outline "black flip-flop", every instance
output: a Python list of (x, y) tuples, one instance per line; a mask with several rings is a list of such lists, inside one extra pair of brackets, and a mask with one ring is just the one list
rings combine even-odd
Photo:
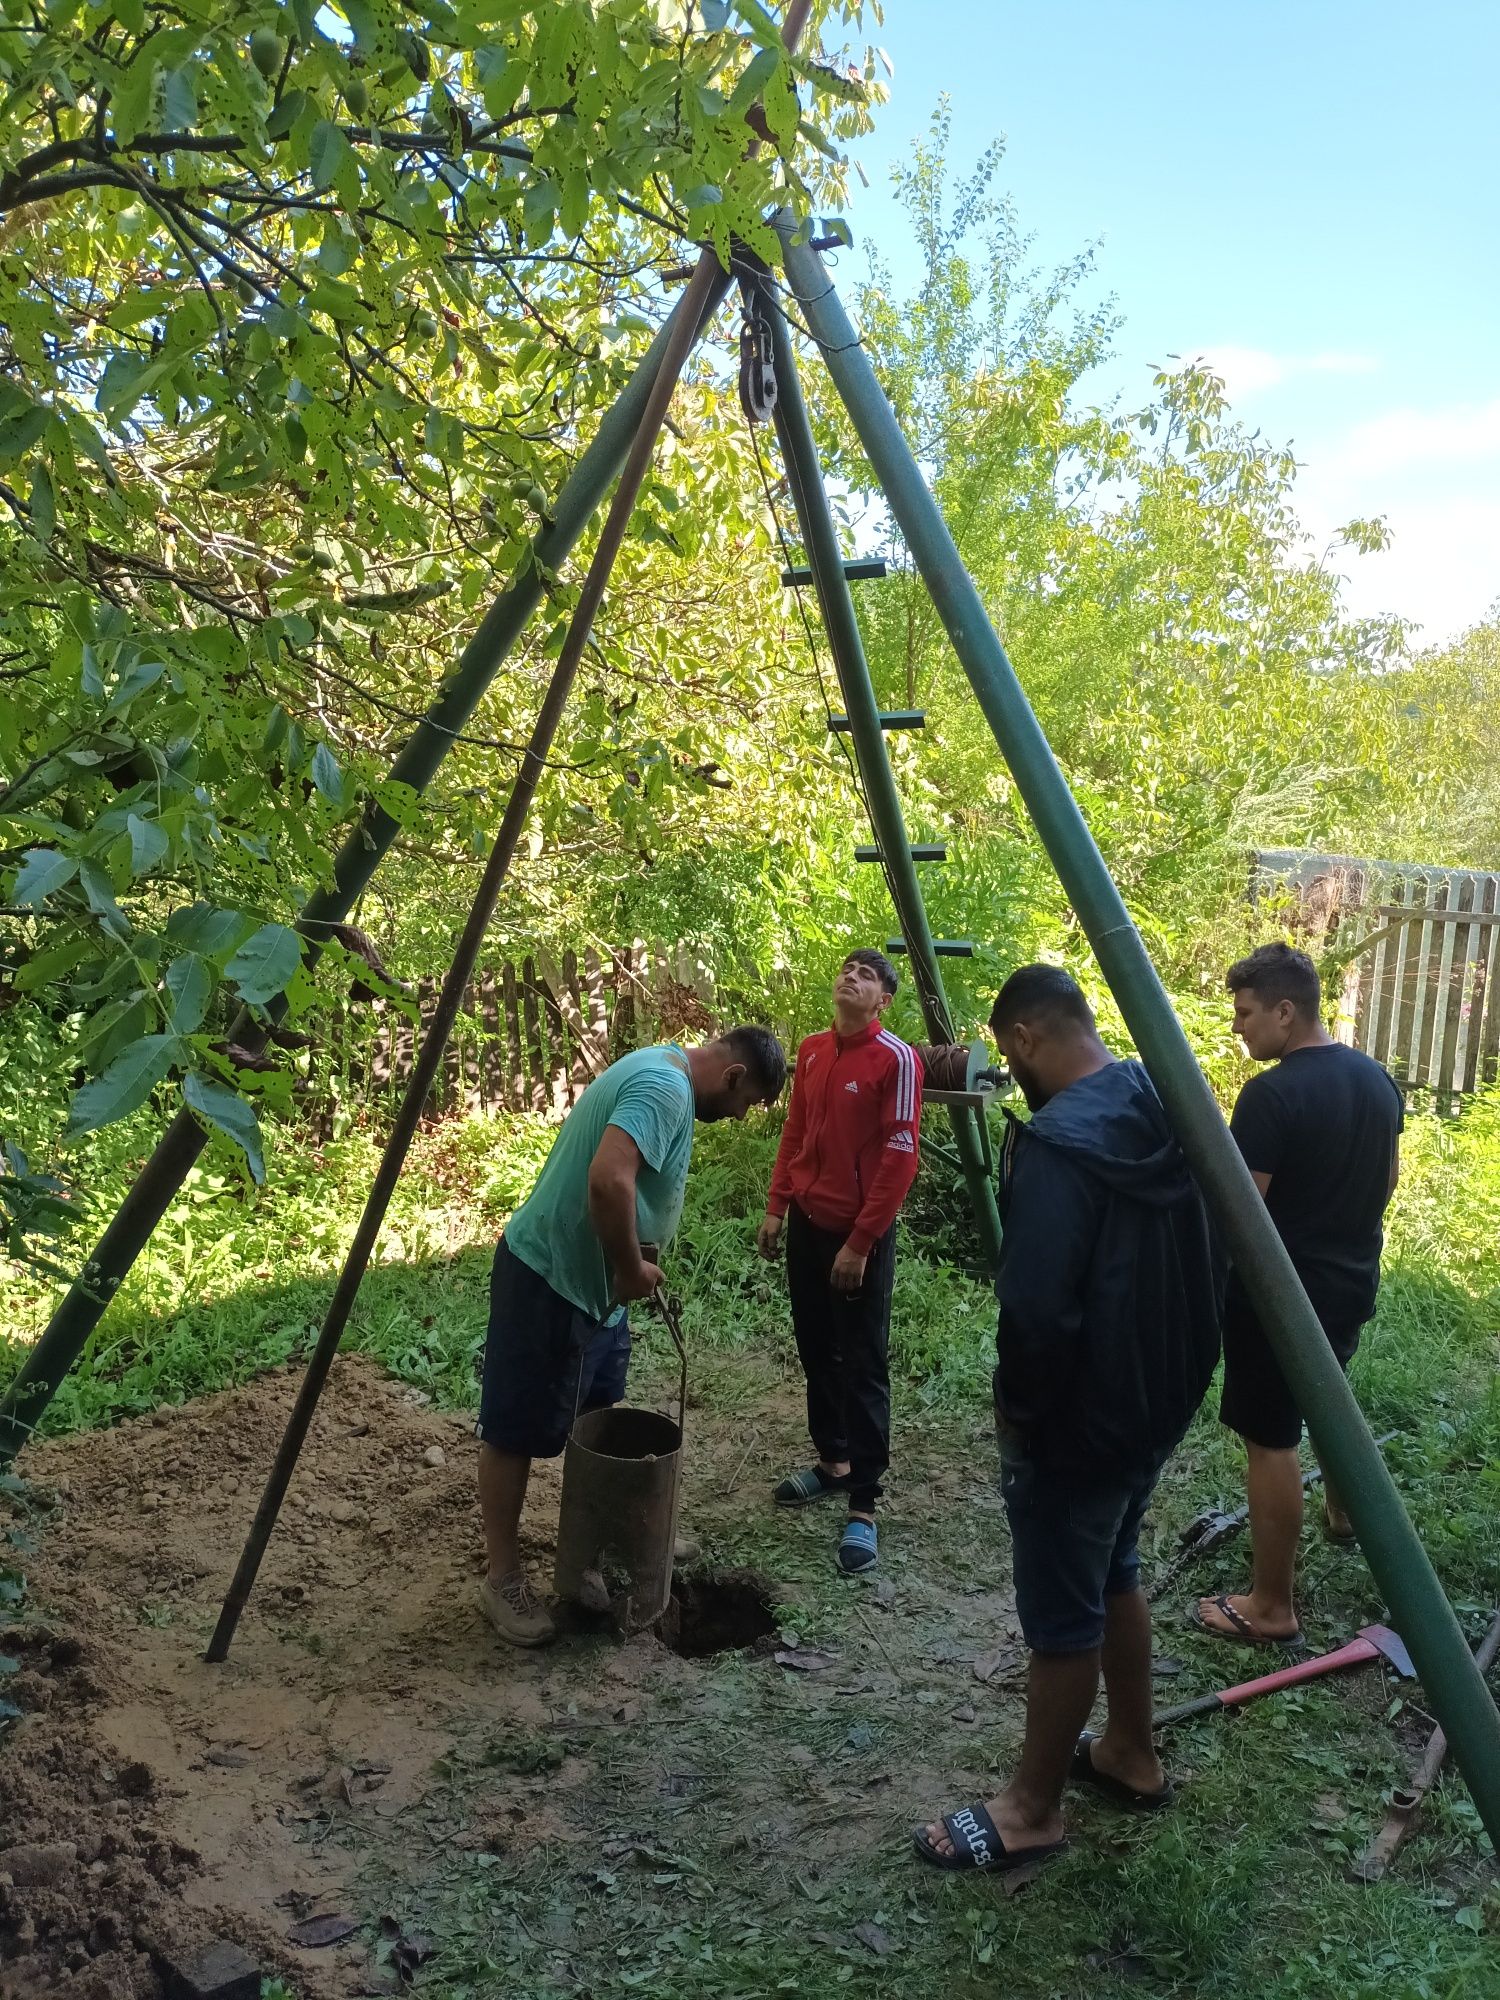
[(1307, 1643), (1300, 1626), (1290, 1635), (1271, 1635), (1258, 1632), (1234, 1607), (1226, 1593), (1214, 1596), (1209, 1600), (1229, 1622), (1232, 1629), (1228, 1631), (1207, 1622), (1195, 1604), (1188, 1614), (1188, 1621), (1210, 1637), (1238, 1644), (1291, 1651), (1302, 1650)]
[(1135, 1811), (1159, 1811), (1171, 1805), (1175, 1798), (1175, 1789), (1169, 1778), (1157, 1792), (1141, 1792), (1120, 1779), (1098, 1769), (1094, 1763), (1090, 1746), (1099, 1740), (1095, 1732), (1085, 1730), (1080, 1736), (1071, 1762), (1069, 1775), (1073, 1782), (1088, 1785), (1118, 1804)]
[(942, 1822), (953, 1844), (953, 1853), (945, 1853), (928, 1839), (925, 1825), (914, 1828), (913, 1839), (917, 1854), (933, 1865), (946, 1870), (984, 1870), (997, 1873), (1015, 1872), (1066, 1852), (1068, 1840), (1013, 1851), (1007, 1850), (985, 1806), (981, 1802), (943, 1816)]

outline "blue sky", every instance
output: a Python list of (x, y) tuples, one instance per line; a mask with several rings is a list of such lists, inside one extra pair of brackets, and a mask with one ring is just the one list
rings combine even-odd
[[(1114, 0), (889, 0), (884, 27), (870, 29), (894, 62), (891, 100), (859, 153), (872, 187), (854, 187), (850, 220), (857, 237), (877, 242), (900, 280), (914, 272), (888, 186), (888, 168), (926, 128), (941, 92), (952, 100), (952, 164), (964, 171), (992, 137), (1007, 140), (998, 184), (1012, 195), (1041, 262), (1059, 261), (1098, 240), (1098, 291), (1114, 294), (1125, 317), (1113, 363), (1087, 385), (1097, 399), (1146, 397), (1152, 364), (1172, 353), (1210, 355), (1225, 375), (1236, 411), (1298, 452), (1302, 514), (1319, 540), (1353, 515), (1387, 514), (1396, 542), (1385, 555), (1349, 558), (1349, 601), (1358, 611), (1396, 611), (1421, 622), (1423, 641), (1443, 640), (1486, 615), (1500, 586), (1500, 0), (1438, 0), (1420, 9), (1386, 0), (1243, 0), (1236, 6)], [(859, 250), (841, 260), (851, 275), (865, 267)]]

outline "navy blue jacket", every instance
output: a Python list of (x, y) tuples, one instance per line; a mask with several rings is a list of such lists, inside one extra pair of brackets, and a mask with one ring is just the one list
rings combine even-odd
[(1169, 1452), (1185, 1432), (1207, 1388), (1219, 1355), (1223, 1278), (1206, 1211), (1147, 1074), (1137, 1062), (1116, 1062), (1062, 1090), (1025, 1124), (1010, 1114), (999, 1190), (1004, 1237), (996, 1287), (1000, 1307), (994, 1389), (999, 1425), (1035, 1461), (1082, 1475), (1142, 1471)]

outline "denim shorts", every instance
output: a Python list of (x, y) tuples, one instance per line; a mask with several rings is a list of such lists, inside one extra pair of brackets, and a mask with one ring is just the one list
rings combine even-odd
[(503, 1237), (498, 1245), (492, 1273), (489, 1322), (476, 1435), (499, 1450), (525, 1457), (555, 1457), (562, 1452), (576, 1415), (623, 1400), (630, 1350), (628, 1316), (622, 1306), (610, 1320), (599, 1323), (552, 1289), (538, 1273), (511, 1252)]
[(1017, 1612), (1028, 1649), (1043, 1655), (1091, 1651), (1103, 1641), (1106, 1597), (1129, 1593), (1139, 1587), (1138, 1534), (1164, 1462), (1160, 1457), (1145, 1467), (1111, 1477), (1086, 1479), (1007, 1451), (1002, 1454), (1001, 1488), (1011, 1531)]

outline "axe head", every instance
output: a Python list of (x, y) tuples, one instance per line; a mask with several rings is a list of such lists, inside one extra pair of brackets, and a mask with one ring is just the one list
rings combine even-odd
[(1405, 1644), (1395, 1631), (1383, 1625), (1371, 1625), (1361, 1629), (1358, 1636), (1372, 1645), (1403, 1678), (1417, 1678), (1417, 1671)]

